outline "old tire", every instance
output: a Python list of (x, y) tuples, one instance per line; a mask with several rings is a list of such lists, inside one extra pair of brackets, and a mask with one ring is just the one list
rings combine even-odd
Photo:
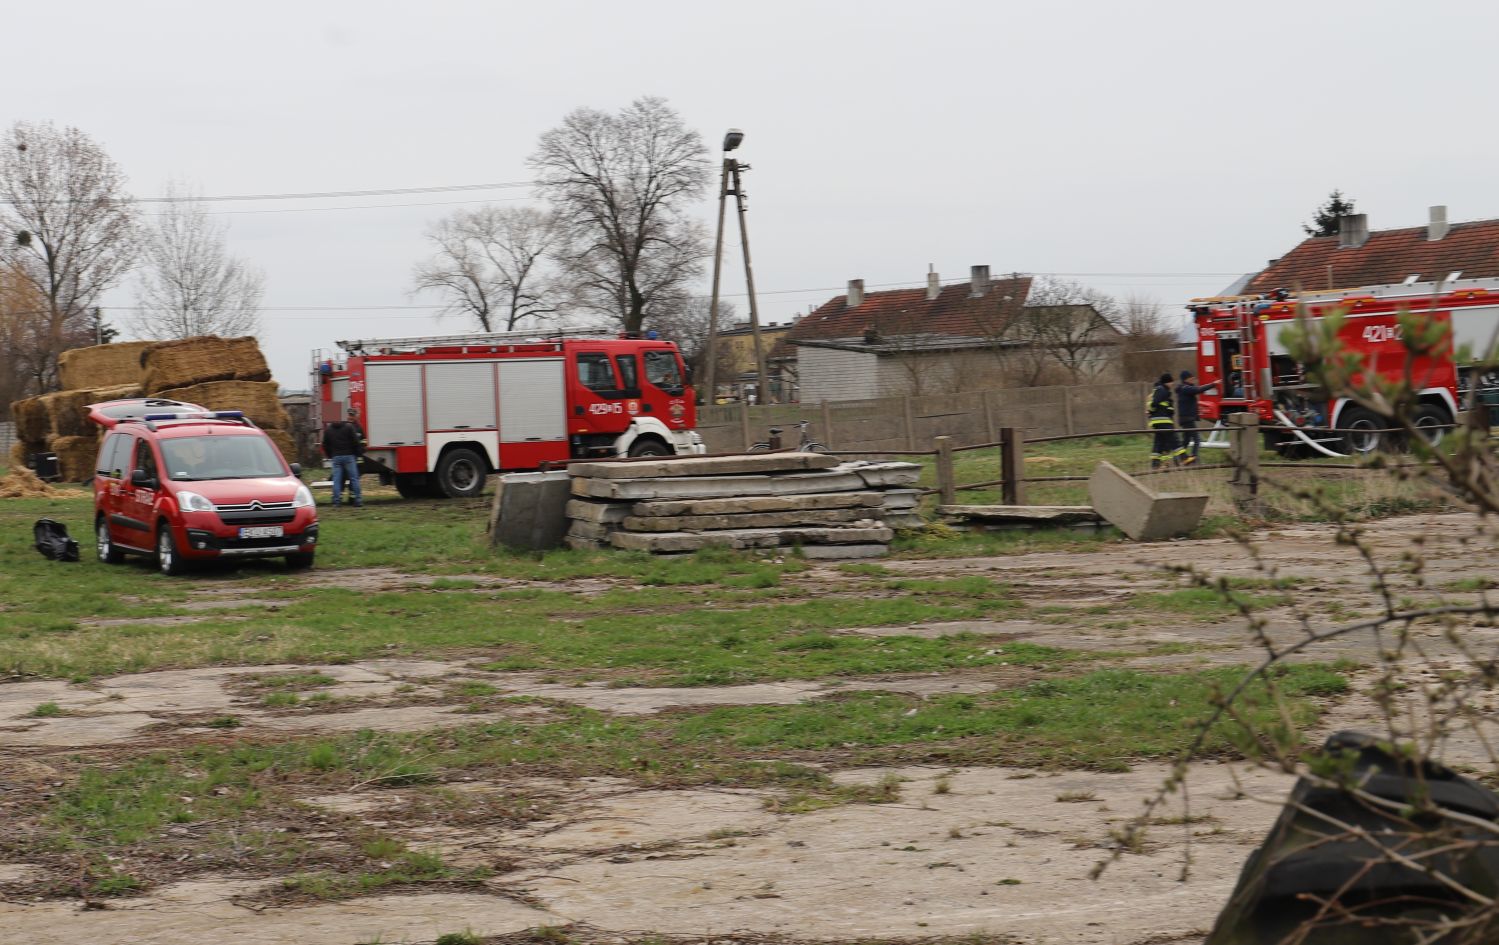
[(1350, 452), (1360, 455), (1367, 455), (1378, 451), (1389, 443), (1390, 434), (1379, 431), (1387, 426), (1382, 418), (1367, 409), (1355, 406), (1346, 409), (1340, 419), (1340, 425), (1345, 431), (1344, 438)]
[(654, 457), (675, 455), (672, 448), (655, 436), (647, 436), (636, 439), (628, 449), (628, 455), (632, 457)]
[(113, 542), (108, 533), (107, 520), (101, 514), (96, 521), (96, 548), (99, 561), (106, 564), (117, 564), (123, 561), (124, 555)]
[(479, 454), (469, 448), (455, 448), (443, 454), (435, 471), (436, 485), (440, 495), (450, 498), (473, 498), (482, 492), (488, 471), (487, 464)]
[(159, 526), (156, 544), (158, 569), (166, 576), (179, 576), (185, 572), (186, 566), (179, 553), (169, 525), (164, 522)]

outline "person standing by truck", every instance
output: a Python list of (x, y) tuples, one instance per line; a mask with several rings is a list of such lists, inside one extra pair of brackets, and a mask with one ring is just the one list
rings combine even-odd
[(1180, 381), (1176, 389), (1177, 411), (1177, 423), (1181, 430), (1181, 448), (1186, 455), (1182, 458), (1183, 465), (1192, 465), (1198, 461), (1201, 442), (1201, 437), (1197, 430), (1197, 423), (1200, 417), (1198, 399), (1199, 395), (1217, 386), (1219, 382), (1215, 380), (1203, 385), (1194, 385), (1195, 375), (1190, 369), (1183, 369), (1180, 373)]
[(323, 452), (332, 462), (332, 504), (335, 508), (339, 506), (344, 483), (347, 482), (350, 496), (348, 503), (355, 507), (362, 507), (362, 494), (358, 464), (359, 457), (364, 453), (366, 443), (364, 431), (358, 422), (358, 408), (351, 407), (348, 411), (348, 419), (334, 421), (325, 428), (322, 439)]
[(1172, 392), (1173, 376), (1168, 372), (1161, 375), (1146, 402), (1148, 425), (1154, 435), (1151, 459), (1151, 469), (1157, 469), (1168, 462), (1180, 465), (1184, 451), (1179, 446), (1175, 425), (1175, 399)]

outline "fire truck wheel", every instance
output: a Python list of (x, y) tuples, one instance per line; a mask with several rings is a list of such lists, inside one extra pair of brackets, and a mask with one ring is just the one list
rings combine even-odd
[(440, 493), (449, 498), (468, 498), (476, 496), (482, 492), (488, 471), (486, 462), (470, 448), (456, 448), (444, 453), (439, 461), (435, 473)]
[(665, 456), (674, 455), (674, 451), (665, 443), (653, 436), (644, 436), (633, 442), (628, 451), (628, 455), (633, 457), (640, 456)]
[(1416, 427), (1420, 434), (1429, 444), (1434, 446), (1440, 443), (1447, 431), (1447, 425), (1452, 422), (1445, 410), (1430, 404), (1422, 404), (1417, 407), (1412, 417), (1412, 425)]
[(1346, 432), (1345, 437), (1350, 451), (1360, 454), (1366, 454), (1378, 451), (1385, 442), (1387, 434), (1378, 432), (1387, 425), (1382, 419), (1372, 412), (1361, 407), (1349, 407), (1340, 418), (1340, 425)]
[(399, 495), (406, 499), (431, 497), (426, 474), (395, 474), (393, 478), (395, 487)]

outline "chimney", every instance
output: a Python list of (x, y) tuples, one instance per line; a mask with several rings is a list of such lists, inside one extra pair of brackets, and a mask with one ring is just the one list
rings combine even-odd
[(986, 265), (976, 265), (971, 267), (971, 288), (970, 297), (977, 298), (984, 296), (990, 287), (990, 267)]
[(1438, 241), (1444, 238), (1448, 233), (1450, 228), (1447, 218), (1447, 206), (1434, 206), (1429, 208), (1428, 241)]
[(1367, 242), (1369, 237), (1367, 214), (1351, 214), (1338, 217), (1339, 229), (1339, 248), (1359, 248)]
[(861, 278), (848, 281), (846, 308), (855, 308), (862, 304), (864, 297), (864, 282)]
[(941, 291), (940, 278), (938, 274), (934, 271), (934, 267), (929, 264), (929, 272), (927, 278), (926, 300), (933, 300), (937, 298)]

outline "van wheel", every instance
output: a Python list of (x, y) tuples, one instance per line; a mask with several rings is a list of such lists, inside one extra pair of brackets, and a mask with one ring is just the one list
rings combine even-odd
[(315, 552), (299, 553), (289, 554), (285, 556), (286, 565), (289, 570), (304, 570), (312, 567), (315, 559)]
[(169, 576), (177, 576), (183, 574), (187, 568), (180, 556), (169, 526), (164, 522), (159, 528), (156, 544), (158, 567), (162, 574)]
[(124, 555), (113, 543), (109, 534), (107, 521), (105, 517), (101, 515), (96, 519), (96, 546), (98, 559), (104, 564), (117, 564), (123, 561)]
[(478, 495), (482, 492), (488, 471), (486, 462), (473, 449), (457, 448), (446, 452), (439, 461), (435, 474), (440, 494), (450, 498), (470, 498)]

